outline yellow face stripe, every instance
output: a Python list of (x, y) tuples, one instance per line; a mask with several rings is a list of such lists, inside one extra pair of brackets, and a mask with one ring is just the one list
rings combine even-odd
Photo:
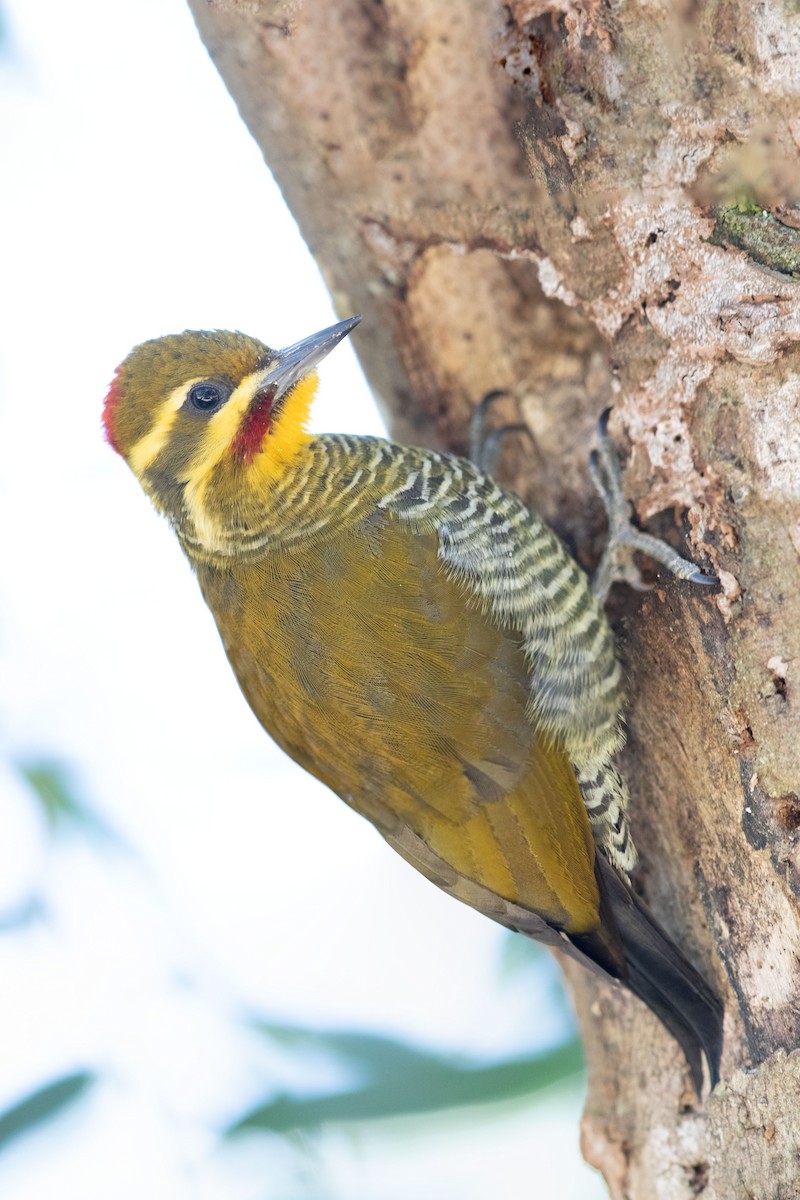
[[(184, 509), (195, 528), (195, 536), (210, 553), (222, 549), (225, 543), (225, 530), (206, 502), (206, 493), (213, 468), (228, 454), (254, 396), (263, 384), (264, 368), (244, 378), (221, 409), (209, 419), (200, 450), (181, 479), (184, 484)], [(253, 486), (259, 477), (266, 482), (275, 481), (308, 438), (305, 426), (317, 384), (317, 373), (312, 373), (297, 384), (285, 398), (275, 425), (266, 438), (263, 449), (255, 458), (249, 469)]]
[(182, 477), (182, 481), (195, 488), (200, 482), (227, 453), (263, 376), (263, 370), (247, 375), (238, 385), (220, 410), (209, 418), (199, 451)]
[(195, 536), (207, 550), (213, 552), (222, 548), (224, 532), (219, 522), (211, 515), (205, 502), (205, 494), (210, 473), (217, 464), (228, 452), (263, 375), (263, 369), (245, 377), (232, 393), (222, 408), (208, 420), (200, 448), (181, 480), (185, 485), (183, 496), (184, 508), (187, 516), (194, 526)]
[(316, 371), (312, 371), (296, 383), (282, 401), (279, 413), (271, 430), (264, 442), (260, 453), (254, 458), (251, 469), (253, 476), (266, 482), (277, 480), (294, 460), (303, 446), (312, 439), (306, 427), (319, 381)]
[(189, 388), (200, 382), (199, 378), (182, 384), (172, 391), (157, 411), (154, 422), (150, 430), (134, 445), (129, 454), (128, 459), (131, 468), (140, 480), (146, 471), (166, 444), (177, 414), (183, 404)]
[[(206, 549), (213, 552), (225, 545), (225, 529), (207, 501), (207, 492), (214, 469), (228, 454), (257, 391), (263, 386), (265, 372), (263, 368), (246, 376), (233, 391), (222, 408), (208, 419), (199, 440), (197, 451), (187, 468), (179, 476), (179, 482), (184, 484), (183, 501), (186, 516), (194, 527), (195, 536)], [(311, 439), (306, 427), (318, 383), (317, 373), (312, 371), (296, 383), (282, 400), (274, 425), (265, 437), (261, 449), (246, 467), (249, 487), (255, 488), (275, 482), (295, 459), (302, 448)], [(133, 448), (129, 457), (130, 465), (143, 483), (147, 471), (168, 441), (177, 415), (191, 388), (203, 380), (196, 378), (184, 383), (170, 394), (157, 411), (152, 428)]]
[[(276, 479), (296, 456), (300, 449), (310, 438), (306, 428), (311, 406), (318, 384), (318, 375), (313, 371), (296, 383), (283, 400), (274, 425), (265, 439), (262, 449), (253, 462), (253, 466), (264, 479)], [(202, 482), (229, 451), (254, 396), (263, 383), (264, 374), (263, 369), (245, 377), (219, 411), (209, 419), (200, 450), (181, 479), (187, 486), (187, 490), (199, 489)]]

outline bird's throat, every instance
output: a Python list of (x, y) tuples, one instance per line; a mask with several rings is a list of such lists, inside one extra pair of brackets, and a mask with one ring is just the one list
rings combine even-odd
[(318, 383), (316, 371), (300, 380), (276, 405), (268, 392), (257, 395), (243, 421), (231, 450), (253, 473), (253, 483), (266, 484), (277, 481), (292, 464), (311, 439), (307, 426)]

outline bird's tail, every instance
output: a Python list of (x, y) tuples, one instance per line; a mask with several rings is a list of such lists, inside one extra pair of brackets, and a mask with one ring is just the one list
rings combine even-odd
[[(596, 869), (601, 895), (601, 931), (615, 930), (617, 934), (603, 955), (598, 954), (598, 945), (589, 945), (598, 935), (572, 935), (569, 940), (611, 974), (629, 987), (656, 1015), (680, 1045), (688, 1062), (697, 1093), (701, 1092), (703, 1079), (702, 1056), (707, 1060), (712, 1088), (718, 1080), (722, 1041), (723, 1006), (719, 998), (687, 960), (641, 899), (637, 897), (602, 855), (598, 853)], [(621, 947), (623, 963), (618, 962)]]

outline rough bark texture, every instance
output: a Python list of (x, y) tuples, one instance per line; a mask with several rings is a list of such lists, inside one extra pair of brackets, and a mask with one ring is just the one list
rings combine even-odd
[(726, 998), (724, 1081), (703, 1105), (696, 1103), (674, 1045), (637, 1001), (576, 971), (570, 974), (587, 1043), (591, 1089), (582, 1131), (585, 1156), (605, 1173), (613, 1197), (722, 1200), (800, 1196), (800, 979), (800, 699), (800, 287), (798, 142), (800, 138), (800, 21), (796, 0), (582, 0), (334, 0), (191, 0), (200, 30), (325, 274), (340, 314), (365, 313), (356, 346), (396, 437), (464, 449), (469, 408), (489, 389), (509, 388), (534, 437), (509, 447), (504, 475), (591, 564), (603, 523), (584, 466), (597, 415), (613, 402), (612, 429), (627, 452), (626, 486), (641, 519), (678, 540), (670, 510), (683, 513), (692, 553), (718, 568), (724, 587), (716, 598), (664, 580), (640, 603), (617, 597), (622, 649), (631, 680), (630, 743), (624, 758), (633, 796), (633, 827), (643, 861), (637, 884), (670, 931)]

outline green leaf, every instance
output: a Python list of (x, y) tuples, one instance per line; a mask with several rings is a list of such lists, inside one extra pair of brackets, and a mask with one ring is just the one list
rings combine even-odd
[(326, 1033), (266, 1026), (263, 1031), (333, 1056), (351, 1075), (364, 1081), (358, 1086), (307, 1098), (286, 1094), (274, 1096), (241, 1116), (226, 1131), (226, 1137), (254, 1129), (281, 1133), (312, 1128), (325, 1123), (383, 1118), (498, 1101), (535, 1093), (583, 1070), (584, 1062), (581, 1042), (576, 1038), (539, 1054), (488, 1065), (467, 1064), (390, 1039), (366, 1034)]
[(78, 1099), (94, 1081), (94, 1074), (87, 1071), (81, 1071), (63, 1077), (41, 1088), (13, 1106), (0, 1115), (0, 1151), (17, 1137), (31, 1131), (44, 1122), (49, 1120)]
[(78, 827), (84, 832), (103, 841), (119, 843), (119, 839), (112, 829), (78, 797), (76, 787), (68, 769), (63, 764), (53, 760), (43, 759), (17, 762), (17, 769), (32, 789), (39, 801), (51, 830), (58, 833), (71, 826)]

